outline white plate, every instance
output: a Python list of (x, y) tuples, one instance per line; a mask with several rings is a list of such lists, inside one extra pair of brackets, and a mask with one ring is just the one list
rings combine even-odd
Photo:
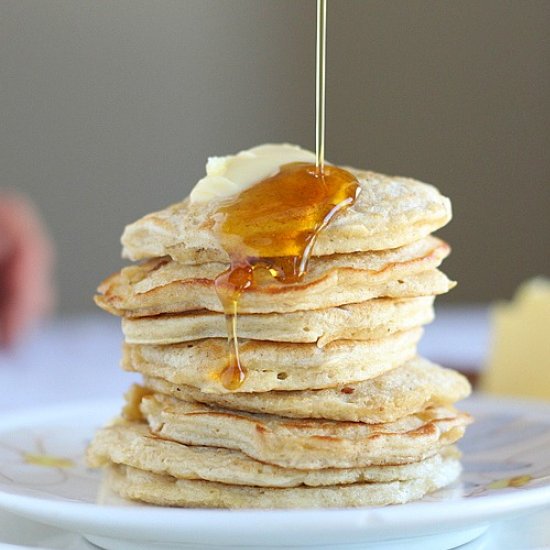
[(451, 548), (479, 536), (492, 521), (511, 517), (532, 509), (550, 505), (550, 405), (479, 397), (465, 402), (461, 407), (476, 415), (476, 423), (470, 427), (461, 445), (465, 470), (460, 483), (431, 495), (419, 502), (382, 508), (331, 510), (256, 511), (170, 509), (124, 503), (114, 506), (100, 506), (95, 503), (101, 475), (86, 468), (83, 462), (84, 448), (95, 430), (120, 409), (120, 404), (110, 402), (67, 405), (3, 417), (0, 421), (0, 507), (25, 517), (51, 525), (85, 534), (92, 541), (106, 548), (121, 550), (140, 548), (233, 548), (360, 547), (376, 541), (376, 548)]

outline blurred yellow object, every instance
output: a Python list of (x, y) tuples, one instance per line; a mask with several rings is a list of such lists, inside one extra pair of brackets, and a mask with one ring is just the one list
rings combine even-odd
[(492, 346), (490, 350), (489, 363), (481, 382), (481, 388), (490, 393), (550, 399), (550, 279), (536, 278), (525, 283), (519, 288), (512, 302), (496, 304), (491, 313)]

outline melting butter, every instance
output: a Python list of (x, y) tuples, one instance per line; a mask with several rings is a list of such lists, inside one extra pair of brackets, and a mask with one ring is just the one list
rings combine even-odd
[(206, 165), (206, 176), (197, 183), (191, 192), (190, 199), (192, 203), (205, 203), (211, 201), (222, 200), (237, 194), (250, 187), (256, 183), (277, 174), (281, 166), (295, 162), (301, 162), (314, 163), (316, 158), (315, 153), (290, 144), (264, 144), (232, 155), (221, 157), (210, 157)]

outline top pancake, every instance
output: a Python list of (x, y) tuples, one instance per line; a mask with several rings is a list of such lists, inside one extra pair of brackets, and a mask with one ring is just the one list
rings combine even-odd
[[(313, 256), (318, 256), (393, 248), (399, 247), (420, 239), (448, 223), (451, 218), (450, 200), (443, 196), (432, 186), (408, 178), (394, 177), (351, 168), (346, 168), (358, 178), (362, 190), (355, 204), (339, 215), (319, 235), (313, 251)], [(210, 262), (228, 262), (228, 256), (221, 246), (215, 231), (212, 217), (218, 206), (216, 202), (193, 204), (187, 199), (157, 212), (149, 214), (126, 227), (122, 236), (123, 256), (132, 260), (169, 256), (180, 262), (195, 264)]]

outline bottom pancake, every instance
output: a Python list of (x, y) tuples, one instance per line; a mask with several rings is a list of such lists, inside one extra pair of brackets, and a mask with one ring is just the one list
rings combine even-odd
[(379, 506), (402, 503), (422, 498), (426, 494), (448, 485), (457, 479), (462, 469), (457, 458), (446, 458), (435, 472), (430, 476), (403, 481), (361, 483), (320, 487), (271, 488), (242, 486), (199, 480), (178, 479), (172, 476), (156, 474), (126, 466), (112, 465), (107, 468), (107, 477), (106, 482), (110, 488), (124, 498), (165, 506), (171, 506), (201, 508), (329, 508)]

